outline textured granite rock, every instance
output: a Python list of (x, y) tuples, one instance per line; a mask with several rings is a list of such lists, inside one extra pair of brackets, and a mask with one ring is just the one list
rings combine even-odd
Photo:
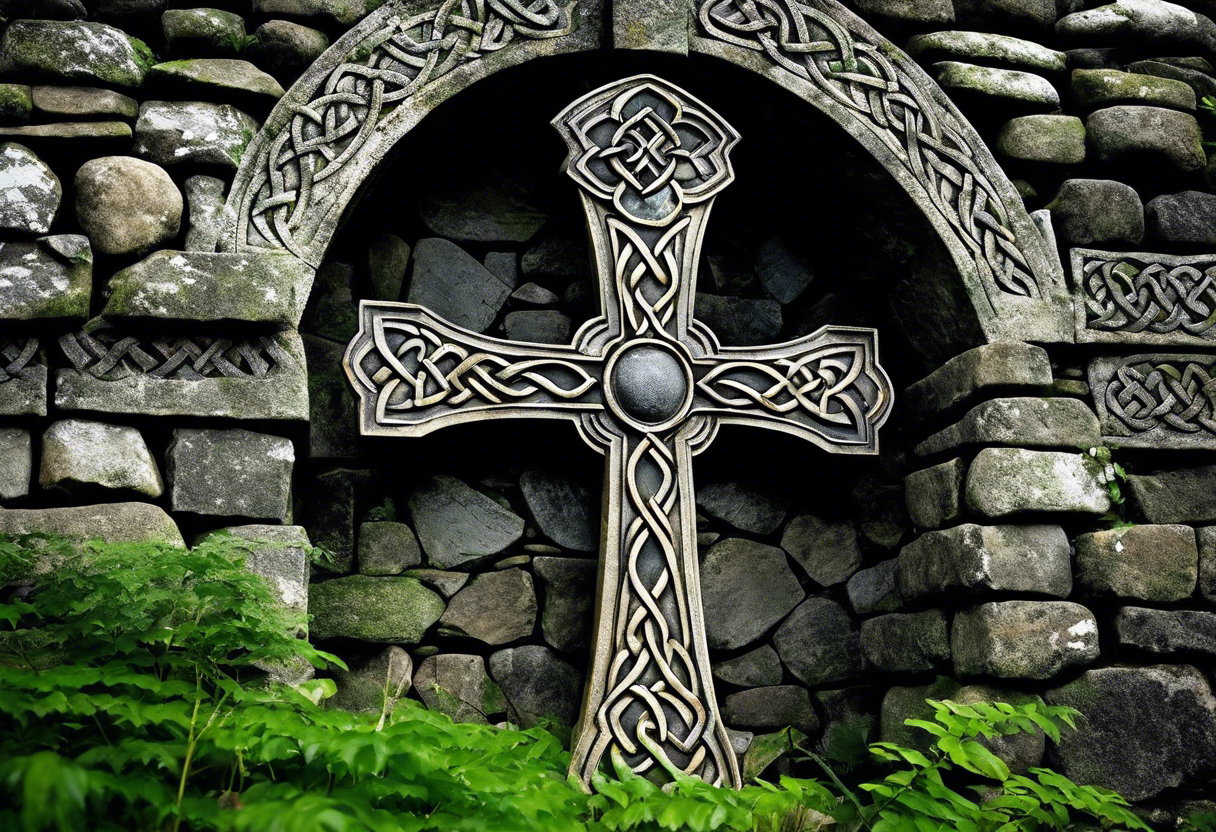
[(1086, 403), (1078, 399), (1017, 397), (996, 399), (984, 402), (971, 409), (960, 421), (931, 436), (915, 447), (918, 456), (933, 456), (945, 453), (957, 453), (959, 449), (977, 446), (1012, 446), (1026, 448), (1058, 448), (1087, 449), (1101, 444), (1101, 433), (1097, 417)]
[(509, 288), (476, 260), (455, 244), (445, 239), (425, 238), (418, 241), (414, 251), (414, 265), (407, 296), (409, 302), (425, 306), (441, 318), (476, 332), (483, 332), (490, 326), (510, 294)]
[(89, 316), (92, 291), (93, 257), (88, 238), (81, 235), (56, 235), (41, 238), (35, 242), (20, 241), (0, 243), (0, 321), (7, 322), (37, 319), (42, 323), (61, 322), (82, 322)]
[(211, 516), (236, 516), (284, 521), (290, 514), (291, 479), (295, 456), (290, 439), (240, 429), (226, 430), (176, 428), (167, 455), (171, 510)]
[(538, 644), (505, 649), (491, 654), (488, 664), (491, 677), (500, 686), (519, 721), (525, 727), (534, 727), (541, 718), (553, 720), (560, 726), (572, 726), (577, 716), (582, 693), (582, 679), (580, 673), (551, 650)]
[(1122, 162), (1140, 167), (1153, 164), (1161, 172), (1179, 171), (1195, 174), (1205, 168), (1207, 159), (1202, 144), (1202, 134), (1195, 116), (1175, 110), (1144, 106), (1115, 106), (1093, 112), (1086, 121), (1086, 129), (1096, 160), (1103, 162)]
[(853, 678), (864, 672), (866, 666), (858, 631), (843, 608), (828, 598), (811, 597), (807, 599), (794, 610), (779, 627), (772, 640), (784, 664), (795, 677), (808, 686), (813, 686)]
[(412, 659), (406, 651), (395, 645), (387, 648), (378, 655), (354, 665), (348, 670), (337, 670), (335, 674), (336, 692), (325, 704), (329, 707), (355, 712), (391, 713), (397, 701), (410, 690), (413, 667)]
[(185, 543), (176, 524), (164, 510), (148, 503), (126, 502), (45, 509), (0, 509), (0, 533), (19, 535), (37, 532), (77, 540), (100, 540), (112, 543), (141, 542), (161, 542), (176, 547), (184, 547)]
[(257, 122), (234, 106), (207, 102), (182, 102), (144, 101), (135, 128), (135, 152), (139, 157), (166, 167), (185, 164), (234, 169), (239, 165), (242, 155), (258, 128)]
[(794, 518), (787, 523), (781, 539), (781, 548), (797, 562), (812, 580), (824, 587), (844, 583), (861, 567), (862, 558), (856, 530), (850, 521), (829, 522), (808, 513)]
[(413, 680), (414, 688), (427, 707), (445, 714), (455, 722), (465, 723), (488, 724), (507, 711), (507, 700), (500, 687), (489, 676), (482, 656), (462, 654), (440, 654), (428, 657), (419, 664)]
[(1076, 539), (1076, 563), (1079, 588), (1088, 595), (1101, 595), (1160, 603), (1182, 600), (1193, 594), (1197, 583), (1198, 555), (1195, 532), (1187, 525), (1138, 525), (1130, 527), (1083, 534)]
[(1023, 161), (1067, 165), (1081, 164), (1086, 157), (1086, 132), (1083, 122), (1075, 116), (1036, 114), (1012, 118), (1002, 127), (995, 146), (1007, 158)]
[(0, 500), (14, 500), (24, 497), (29, 493), (32, 471), (32, 445), (30, 432), (24, 428), (5, 427), (0, 429)]
[(182, 194), (166, 171), (158, 165), (139, 159), (123, 156), (107, 156), (89, 160), (79, 168), (75, 177), (75, 207), (77, 219), (96, 250), (106, 254), (121, 255), (142, 253), (175, 237), (179, 231), (183, 206)]
[(1015, 679), (1051, 679), (1068, 667), (1092, 663), (1099, 657), (1098, 625), (1091, 612), (1079, 604), (1056, 601), (1004, 601), (987, 603), (955, 614), (950, 638), (954, 659), (955, 674), (964, 676), (983, 675)]
[(1054, 199), (1047, 207), (1051, 211), (1053, 224), (1062, 241), (1075, 246), (1130, 244), (1138, 244), (1143, 240), (1145, 228), (1144, 207), (1138, 193), (1128, 185), (1110, 180), (1082, 179), (1071, 179), (1062, 183)]
[(524, 528), (524, 520), (485, 495), (453, 477), (437, 476), (430, 479), (409, 496), (408, 505), (412, 521), (429, 564), (443, 568), (466, 568), (469, 564), (500, 552), (521, 538)]
[(1199, 654), (1210, 657), (1216, 655), (1216, 614), (1197, 610), (1164, 610), (1127, 606), (1120, 609), (1114, 620), (1114, 628), (1119, 644), (1155, 654)]
[(969, 350), (951, 359), (930, 375), (910, 386), (904, 393), (904, 406), (912, 417), (917, 419), (942, 418), (980, 395), (1007, 394), (1014, 391), (1028, 393), (1040, 392), (1050, 388), (1052, 381), (1051, 365), (1046, 351), (1037, 346), (1013, 342), (998, 342)]
[(153, 498), (159, 497), (164, 489), (159, 470), (140, 432), (136, 428), (76, 419), (64, 419), (54, 423), (43, 432), (39, 487), (75, 493), (104, 489), (111, 492), (137, 494)]
[(789, 613), (803, 599), (804, 594), (781, 549), (741, 538), (728, 538), (713, 545), (700, 557), (701, 589), (708, 643), (712, 649), (734, 650), (751, 644)]
[(468, 584), (453, 596), (439, 622), (441, 632), (464, 635), (491, 645), (500, 645), (531, 636), (535, 626), (538, 606), (531, 574), (522, 569), (514, 568), (475, 575)]
[(1103, 514), (1111, 508), (1110, 497), (1087, 458), (1079, 454), (1026, 450), (1014, 448), (985, 448), (978, 453), (968, 472), (965, 488), (967, 506), (981, 516), (990, 519), (999, 519), (1029, 512), (1080, 514)]
[(243, 541), (246, 568), (263, 577), (286, 606), (300, 612), (307, 612), (311, 545), (307, 530), (301, 526), (284, 526), (260, 524), (251, 524), (224, 528), (203, 536), (202, 540), (229, 537)]
[(1031, 593), (1065, 599), (1073, 589), (1069, 541), (1062, 528), (1055, 525), (1010, 525), (988, 526), (964, 524), (949, 529), (927, 532), (903, 548), (897, 558), (900, 593), (907, 600), (1000, 592)]
[(961, 493), (967, 466), (959, 457), (946, 462), (917, 471), (906, 476), (904, 482), (905, 501), (909, 516), (916, 527), (923, 529), (934, 529), (949, 525), (960, 518), (962, 514)]
[(59, 178), (37, 155), (22, 145), (14, 143), (2, 143), (0, 150), (0, 229), (35, 234), (45, 234), (50, 231), (62, 200), (62, 188)]
[(416, 645), (445, 610), (442, 599), (413, 579), (400, 577), (375, 577), (354, 575), (309, 584), (309, 609), (313, 617), (309, 633), (313, 639), (349, 638), (378, 643)]
[(16, 20), (9, 25), (0, 41), (0, 76), (19, 77), (27, 83), (31, 80), (46, 80), (58, 82), (79, 82), (110, 87), (133, 88), (141, 85), (148, 67), (154, 60), (151, 52), (143, 42), (129, 36), (119, 29), (100, 23), (76, 21)]
[(1209, 466), (1162, 471), (1155, 474), (1135, 474), (1127, 476), (1127, 484), (1130, 489), (1133, 501), (1148, 522), (1156, 524), (1191, 523), (1216, 523), (1216, 501), (1211, 496), (1216, 493), (1216, 465)]
[(533, 562), (533, 571), (540, 584), (544, 601), (541, 616), (541, 629), (546, 642), (560, 652), (581, 653), (590, 646), (593, 610), (595, 602), (597, 563), (587, 558), (536, 557)]
[(862, 621), (860, 627), (861, 646), (868, 661), (879, 671), (893, 673), (913, 673), (929, 671), (949, 661), (951, 656), (947, 620), (942, 610), (934, 609), (906, 614), (896, 613), (878, 616)]
[(421, 549), (412, 530), (404, 523), (382, 521), (362, 523), (359, 528), (357, 562), (360, 574), (379, 576), (397, 575), (412, 567), (418, 567), (422, 561)]

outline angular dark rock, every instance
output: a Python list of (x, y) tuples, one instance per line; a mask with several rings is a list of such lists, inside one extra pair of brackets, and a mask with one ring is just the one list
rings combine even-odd
[(1193, 610), (1164, 610), (1127, 606), (1120, 609), (1114, 620), (1115, 632), (1120, 644), (1156, 654), (1198, 653), (1207, 656), (1216, 656), (1216, 613)]
[(177, 428), (166, 455), (172, 510), (212, 516), (236, 516), (284, 521), (290, 514), (291, 478), (295, 455), (290, 439), (240, 429), (224, 430)]
[(1063, 241), (1074, 246), (1125, 244), (1138, 244), (1143, 240), (1145, 228), (1144, 208), (1138, 193), (1128, 185), (1110, 180), (1070, 179), (1062, 184), (1054, 199), (1047, 207), (1052, 213), (1053, 226)]
[(421, 550), (412, 530), (405, 523), (387, 521), (361, 523), (358, 534), (358, 569), (361, 574), (377, 576), (397, 575), (412, 567), (420, 566), (422, 559)]
[(772, 687), (759, 687), (728, 695), (722, 702), (722, 719), (726, 724), (751, 729), (779, 729), (791, 726), (808, 733), (818, 731), (819, 720), (806, 689), (796, 685), (780, 685)]
[(534, 236), (546, 222), (545, 215), (529, 204), (520, 189), (504, 179), (495, 177), (471, 182), (455, 182), (450, 178), (441, 178), (421, 201), (422, 220), (432, 234), (460, 242), (526, 242)]
[(530, 636), (535, 626), (538, 607), (531, 574), (522, 569), (514, 568), (476, 575), (467, 585), (453, 596), (439, 622), (440, 632), (465, 635), (491, 645), (500, 645)]
[(546, 642), (560, 652), (581, 653), (590, 646), (593, 613), (595, 602), (597, 563), (591, 560), (574, 558), (538, 557), (533, 562), (533, 570), (540, 583), (544, 601), (541, 616), (541, 627)]
[(524, 310), (509, 313), (505, 316), (504, 326), (508, 340), (531, 343), (552, 344), (569, 344), (574, 324), (569, 317), (557, 310)]
[(715, 334), (723, 346), (753, 346), (773, 343), (778, 340), (782, 324), (781, 306), (776, 301), (727, 297), (698, 292), (695, 299), (695, 318), (707, 325)]
[(756, 535), (771, 535), (780, 525), (788, 511), (786, 502), (771, 489), (755, 483), (719, 480), (697, 485), (696, 495), (698, 508), (707, 514), (734, 527)]
[(897, 559), (900, 591), (906, 600), (999, 592), (1020, 592), (1067, 598), (1073, 588), (1069, 541), (1062, 528), (1055, 525), (1011, 525), (987, 526), (964, 524), (949, 529), (927, 532), (902, 549)]
[(941, 610), (935, 609), (907, 614), (895, 613), (869, 618), (860, 623), (860, 636), (862, 649), (868, 661), (880, 671), (891, 673), (915, 673), (929, 671), (949, 661), (951, 655), (946, 617)]
[(491, 676), (504, 692), (511, 707), (524, 727), (534, 727), (542, 717), (553, 720), (562, 726), (572, 726), (577, 718), (582, 692), (582, 678), (578, 671), (549, 649), (538, 644), (499, 650), (491, 655), (488, 663)]
[(897, 583), (897, 559), (889, 559), (869, 568), (860, 570), (848, 580), (846, 587), (849, 602), (856, 614), (861, 615), (884, 612), (895, 612), (903, 606)]
[(959, 457), (907, 475), (904, 482), (905, 501), (909, 516), (915, 526), (922, 529), (936, 529), (960, 519), (962, 512), (961, 492), (967, 466)]
[(755, 256), (754, 268), (766, 293), (778, 302), (784, 305), (794, 302), (810, 287), (814, 280), (814, 273), (804, 259), (792, 251), (780, 238), (772, 237), (760, 245)]
[(415, 245), (414, 264), (407, 297), (409, 302), (423, 305), (445, 320), (476, 332), (484, 332), (494, 320), (511, 292), (505, 284), (457, 245), (447, 240), (438, 238), (424, 238)]
[(846, 612), (835, 602), (826, 598), (813, 597), (807, 599), (788, 616), (773, 636), (773, 643), (783, 662), (793, 675), (806, 685), (811, 686), (850, 679), (864, 672), (866, 666), (858, 631)]
[(712, 673), (719, 680), (742, 687), (768, 687), (779, 685), (782, 679), (782, 668), (779, 656), (771, 645), (764, 644), (738, 657), (717, 663), (712, 666)]
[(1216, 195), (1195, 191), (1186, 191), (1181, 193), (1162, 195), (1150, 200), (1145, 207), (1147, 232), (1150, 239), (1159, 243), (1191, 249), (1200, 248), (1206, 249), (1216, 246)]
[(499, 553), (523, 536), (524, 520), (482, 493), (449, 476), (437, 476), (430, 479), (410, 495), (408, 502), (411, 519), (429, 564), (443, 568), (462, 567), (486, 557)]
[(414, 675), (413, 686), (428, 708), (446, 714), (455, 722), (464, 723), (489, 724), (507, 711), (507, 700), (501, 689), (488, 675), (484, 658), (476, 655), (456, 654), (441, 654), (427, 657), (419, 665)]
[(0, 242), (0, 322), (37, 319), (44, 323), (58, 322), (63, 323), (84, 321), (89, 315), (92, 290), (93, 257), (87, 237), (80, 235), (54, 235), (40, 238), (37, 242)]
[(338, 670), (335, 675), (336, 691), (333, 697), (326, 701), (326, 706), (353, 712), (380, 712), (384, 709), (391, 713), (397, 701), (410, 690), (413, 663), (408, 653), (400, 647), (390, 646), (377, 656), (355, 665), (348, 670)]
[(252, 61), (270, 74), (283, 86), (289, 86), (329, 47), (329, 39), (322, 31), (284, 20), (270, 20), (257, 28), (254, 34), (255, 41), (247, 50)]
[(1127, 482), (1134, 502), (1149, 523), (1163, 524), (1184, 523), (1216, 523), (1216, 501), (1211, 496), (1216, 493), (1216, 465), (1202, 467), (1164, 471), (1149, 475), (1128, 475)]
[(792, 610), (805, 596), (781, 549), (740, 538), (728, 538), (710, 547), (701, 558), (701, 587), (708, 643), (711, 648), (729, 650), (738, 649), (754, 642)]
[(808, 513), (794, 518), (787, 523), (781, 539), (781, 548), (794, 559), (815, 582), (825, 587), (846, 582), (861, 566), (862, 558), (855, 529), (850, 521), (828, 522)]
[(368, 268), (374, 296), (379, 300), (396, 301), (400, 298), (405, 277), (411, 254), (411, 246), (395, 234), (387, 233), (381, 235), (372, 241), (368, 249)]

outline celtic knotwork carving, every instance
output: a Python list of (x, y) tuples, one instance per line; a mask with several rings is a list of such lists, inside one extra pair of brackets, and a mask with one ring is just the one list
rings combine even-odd
[(287, 249), (308, 261), (311, 209), (318, 200), (317, 189), (344, 168), (356, 155), (389, 111), (456, 67), (508, 46), (518, 38), (555, 38), (571, 31), (571, 9), (560, 8), (554, 0), (445, 0), (425, 12), (395, 19), (393, 25), (377, 30), (332, 70), (307, 102), (295, 105), (283, 126), (259, 153), (259, 168), (248, 183), (238, 234), (239, 244)]
[(683, 249), (691, 219), (687, 217), (675, 223), (656, 240), (649, 242), (628, 225), (610, 216), (607, 221), (617, 282), (629, 329), (638, 335), (671, 332), (681, 281)]
[(1205, 361), (1168, 361), (1164, 355), (1149, 360), (1133, 361), (1118, 368), (1106, 388), (1104, 397), (1107, 411), (1133, 434), (1158, 430), (1164, 428), (1184, 434), (1206, 433), (1216, 438), (1216, 357)]
[(65, 334), (59, 340), (60, 347), (75, 369), (103, 381), (116, 381), (133, 376), (144, 375), (153, 378), (198, 381), (210, 378), (266, 378), (276, 366), (294, 363), (294, 359), (271, 337), (261, 336), (238, 341), (229, 338), (202, 336), (161, 338), (148, 341), (107, 332), (82, 332)]
[(1079, 295), (1078, 335), (1088, 341), (1090, 333), (1138, 335), (1141, 341), (1169, 342), (1216, 341), (1216, 257), (1176, 258), (1163, 255), (1113, 254), (1078, 249), (1073, 251), (1073, 275)]
[(1043, 293), (1020, 248), (1004, 202), (977, 161), (970, 142), (964, 137), (954, 116), (931, 102), (928, 94), (881, 45), (861, 42), (830, 15), (817, 9), (815, 0), (700, 0), (699, 21), (709, 37), (766, 54), (782, 68), (813, 84), (893, 150), (937, 211), (946, 219), (999, 292), (1038, 299)]
[(23, 337), (0, 342), (0, 384), (19, 378), (22, 372), (38, 354), (39, 346), (39, 339), (32, 337)]

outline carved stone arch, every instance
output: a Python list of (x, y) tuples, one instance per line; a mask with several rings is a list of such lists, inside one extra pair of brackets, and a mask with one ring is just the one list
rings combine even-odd
[[(987, 340), (1072, 341), (1071, 314), (1058, 257), (985, 144), (940, 88), (908, 56), (834, 0), (682, 0), (688, 4), (688, 51), (714, 56), (760, 74), (799, 96), (841, 126), (887, 170), (925, 215), (951, 255)], [(348, 203), (385, 154), (431, 110), (480, 78), (539, 57), (599, 49), (603, 3), (589, 0), (395, 0), (370, 15), (330, 47), (281, 100), (245, 154), (226, 205), (227, 230), (220, 244), (225, 251), (287, 250), (314, 266), (319, 264)]]

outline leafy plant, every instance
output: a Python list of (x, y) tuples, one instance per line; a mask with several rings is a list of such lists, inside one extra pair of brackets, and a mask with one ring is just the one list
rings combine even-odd
[(249, 35), (242, 33), (232, 32), (225, 35), (225, 40), (235, 53), (239, 53), (259, 42), (256, 35)]
[(1088, 453), (1092, 460), (1096, 474), (1107, 490), (1113, 508), (1101, 518), (1108, 528), (1122, 528), (1134, 525), (1126, 518), (1126, 495), (1124, 491), (1128, 474), (1121, 464), (1114, 461), (1111, 449), (1103, 446), (1089, 449)]

